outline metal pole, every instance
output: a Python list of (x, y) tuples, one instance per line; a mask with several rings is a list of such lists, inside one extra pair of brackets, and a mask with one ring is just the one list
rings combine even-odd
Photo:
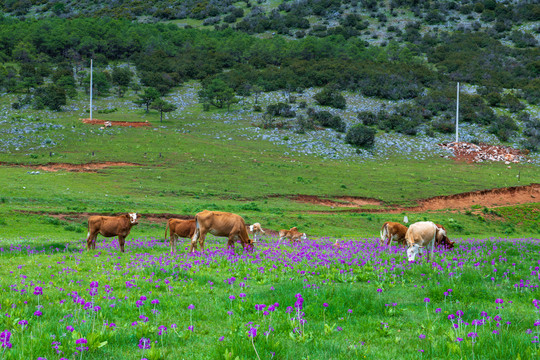
[(90, 72), (91, 70), (90, 77), (90, 120), (92, 120), (92, 99), (93, 81), (93, 59), (91, 59), (91, 65)]
[(457, 93), (456, 112), (456, 137), (455, 141), (458, 142), (459, 140), (459, 81), (457, 84)]

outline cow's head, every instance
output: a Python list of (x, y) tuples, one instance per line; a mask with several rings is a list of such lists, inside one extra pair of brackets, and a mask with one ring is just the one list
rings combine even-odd
[(415, 261), (415, 257), (417, 256), (420, 251), (420, 246), (417, 244), (413, 244), (407, 249), (407, 253), (408, 261), (411, 262)]
[(130, 221), (131, 224), (133, 225), (137, 225), (138, 223), (138, 214), (136, 213), (128, 213)]
[(254, 231), (254, 225), (250, 225), (249, 228), (251, 233), (252, 232)]

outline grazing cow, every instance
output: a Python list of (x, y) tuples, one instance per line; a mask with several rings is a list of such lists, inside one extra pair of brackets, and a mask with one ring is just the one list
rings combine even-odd
[(124, 252), (124, 246), (125, 240), (131, 229), (131, 227), (138, 224), (138, 217), (137, 213), (128, 213), (117, 216), (89, 216), (88, 221), (87, 250), (95, 249), (97, 235), (100, 234), (105, 237), (109, 237), (118, 236), (121, 253)]
[(452, 241), (448, 238), (446, 230), (442, 225), (438, 224), (436, 224), (436, 226), (444, 231), (444, 235), (443, 236), (441, 231), (441, 236), (436, 239), (436, 243), (435, 244), (437, 247), (442, 246), (446, 249), (451, 251), (454, 247), (455, 242)]
[(257, 222), (249, 226), (249, 233), (250, 231), (253, 235), (253, 242), (256, 243), (257, 243), (261, 233), (265, 233), (260, 224), (260, 223)]
[(418, 222), (411, 225), (407, 231), (405, 237), (408, 245), (407, 254), (409, 261), (414, 261), (417, 254), (425, 248), (428, 249), (427, 257), (430, 261), (430, 250), (432, 254), (437, 239), (442, 239), (446, 234), (445, 230), (436, 226), (432, 221), (425, 221), (423, 222)]
[(195, 231), (196, 225), (195, 219), (188, 220), (184, 220), (172, 218), (167, 221), (165, 232), (165, 239), (167, 239), (167, 229), (171, 230), (170, 231), (170, 242), (171, 252), (176, 252), (176, 242), (178, 237), (191, 239), (193, 236)]
[(280, 235), (279, 241), (283, 240), (286, 238), (290, 240), (292, 242), (296, 242), (305, 241), (307, 238), (306, 233), (300, 233), (297, 228), (298, 227), (294, 227), (289, 230), (287, 230), (283, 229), (279, 231), (279, 237)]
[(379, 242), (381, 246), (386, 242), (386, 246), (389, 246), (394, 239), (400, 245), (406, 245), (405, 236), (408, 229), (407, 227), (399, 223), (395, 222), (385, 222), (381, 229), (380, 235), (381, 237)]
[(234, 245), (235, 241), (240, 240), (244, 249), (253, 247), (253, 241), (249, 238), (245, 222), (243, 218), (236, 214), (225, 212), (204, 210), (204, 211), (197, 213), (195, 217), (196, 225), (195, 231), (191, 241), (191, 245), (190, 252), (193, 252), (196, 247), (197, 239), (201, 247), (202, 251), (204, 251), (204, 243), (205, 237), (208, 232), (215, 236), (228, 237), (227, 247), (234, 249)]

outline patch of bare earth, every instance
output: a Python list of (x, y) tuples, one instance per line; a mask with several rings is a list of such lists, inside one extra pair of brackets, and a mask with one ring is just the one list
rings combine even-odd
[[(352, 209), (340, 210), (336, 211), (350, 212), (387, 213), (398, 213), (406, 211), (411, 212), (419, 212), (443, 210), (447, 209), (454, 210), (468, 209), (476, 205), (484, 207), (494, 207), (534, 203), (540, 202), (540, 184), (535, 183), (525, 186), (508, 187), (462, 193), (448, 196), (438, 196), (431, 198), (419, 200), (417, 206), (405, 207), (387, 205), (383, 207), (374, 209), (358, 209), (353, 207), (368, 205), (382, 205), (381, 201), (374, 199), (348, 197), (337, 197), (338, 201), (327, 199), (322, 199), (315, 196), (309, 196), (299, 195), (293, 199), (297, 201), (319, 205), (341, 208), (347, 207)], [(310, 211), (310, 213), (324, 213), (328, 211)]]
[(106, 127), (116, 126), (131, 127), (142, 127), (151, 126), (151, 124), (147, 122), (139, 122), (117, 121), (110, 121), (98, 119), (92, 118), (94, 119), (84, 118), (86, 119), (81, 119), (83, 123), (95, 125), (102, 125)]
[(0, 166), (6, 166), (23, 167), (38, 170), (51, 172), (55, 172), (60, 170), (76, 172), (94, 172), (98, 170), (110, 167), (140, 166), (140, 164), (124, 162), (103, 162), (99, 163), (74, 164), (64, 163), (49, 163), (41, 165), (30, 165), (16, 164), (0, 163)]

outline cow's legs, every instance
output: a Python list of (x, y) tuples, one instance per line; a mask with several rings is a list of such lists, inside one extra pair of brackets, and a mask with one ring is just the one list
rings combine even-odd
[(202, 232), (202, 230), (199, 238), (199, 244), (201, 247), (201, 251), (204, 252), (204, 243), (206, 235), (206, 232)]
[(236, 240), (236, 235), (230, 235), (228, 239), (227, 246), (228, 249), (232, 249), (234, 253), (234, 249), (235, 245), (234, 244)]
[(124, 252), (125, 237), (121, 236), (120, 236), (119, 235), (119, 240), (120, 250), (123, 254), (125, 251)]
[(90, 250), (96, 247), (94, 246), (93, 248), (93, 244), (96, 244), (95, 243), (97, 236), (97, 232), (91, 233), (92, 232), (88, 232), (87, 243), (87, 249)]
[(170, 236), (170, 243), (171, 253), (174, 252), (176, 252), (176, 234), (174, 233), (173, 232)]

